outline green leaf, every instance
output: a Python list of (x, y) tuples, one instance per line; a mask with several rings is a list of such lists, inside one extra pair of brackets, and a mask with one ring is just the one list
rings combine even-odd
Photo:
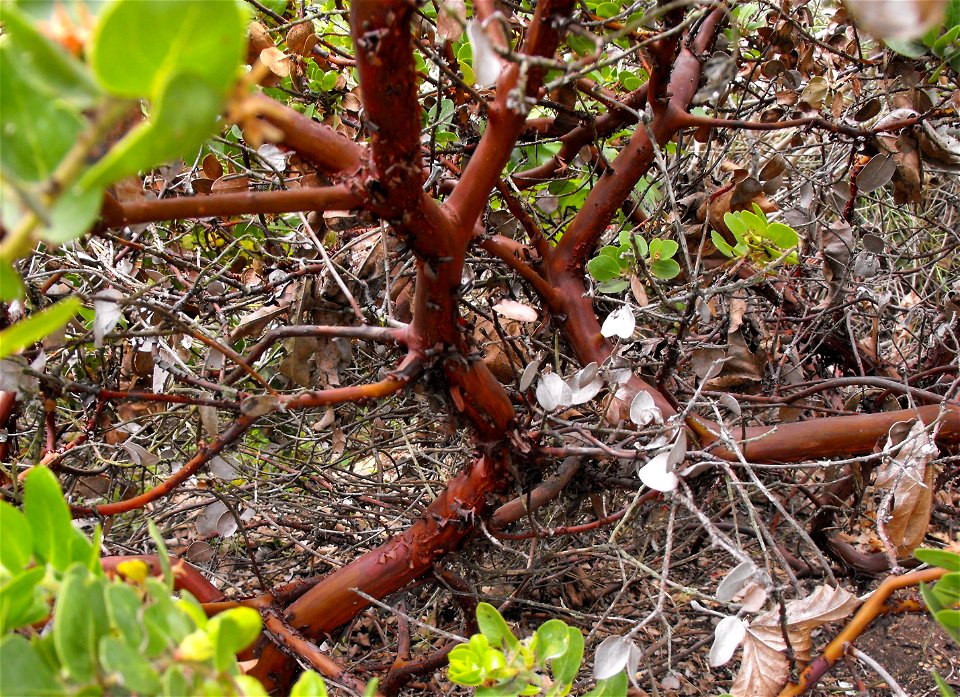
[(536, 631), (536, 657), (540, 663), (560, 657), (568, 650), (568, 627), (563, 621), (556, 619), (551, 619), (541, 625)]
[(24, 483), (24, 514), (32, 529), (34, 554), (40, 563), (49, 563), (61, 571), (65, 571), (71, 561), (69, 551), (62, 542), (72, 536), (74, 531), (71, 520), (71, 515), (55, 475), (47, 467), (36, 467), (28, 473)]
[(218, 97), (222, 97), (233, 82), (246, 49), (245, 13), (236, 0), (176, 2), (142, 2), (138, 0), (115, 0), (102, 14), (95, 33), (90, 61), (96, 78), (105, 89), (117, 95), (132, 98), (146, 97), (155, 100), (168, 91), (166, 86), (178, 75), (191, 73), (212, 85)]
[(738, 241), (742, 241), (749, 229), (746, 223), (741, 219), (740, 214), (736, 214), (728, 212), (724, 214), (723, 220), (726, 226), (734, 235)]
[(40, 234), (43, 239), (54, 244), (62, 244), (77, 238), (87, 232), (96, 220), (100, 211), (104, 193), (103, 187), (98, 186), (86, 187), (77, 185), (70, 188), (57, 198), (49, 214), (49, 225), (43, 225), (40, 230)]
[(617, 278), (613, 280), (602, 282), (597, 285), (598, 292), (611, 295), (617, 295), (621, 293), (629, 287), (629, 283), (625, 280)]
[(174, 665), (167, 669), (162, 678), (162, 695), (165, 697), (182, 697), (193, 692), (191, 684), (186, 677), (184, 668)]
[(626, 672), (623, 671), (612, 677), (602, 680), (598, 680), (595, 688), (584, 696), (586, 697), (625, 697), (628, 683)]
[(652, 259), (655, 256), (660, 259), (670, 259), (675, 255), (679, 248), (678, 243), (670, 239), (664, 239), (654, 238), (650, 243), (649, 255)]
[(17, 575), (0, 588), (0, 632), (5, 633), (37, 622), (45, 618), (49, 613), (49, 608), (46, 602), (46, 596), (40, 585), (45, 575), (45, 567), (33, 567)]
[(932, 674), (939, 691), (942, 697), (956, 697), (956, 693), (948, 683), (934, 670)]
[(207, 630), (215, 649), (215, 663), (217, 670), (224, 671), (235, 663), (235, 654), (245, 648), (255, 641), (260, 632), (262, 624), (260, 614), (251, 608), (241, 607), (231, 609), (217, 615), (209, 621)]
[(153, 520), (148, 520), (148, 531), (151, 538), (157, 546), (157, 555), (163, 575), (164, 581), (168, 589), (172, 590), (174, 586), (174, 577), (167, 550), (163, 537)]
[(19, 275), (10, 263), (4, 259), (0, 259), (0, 302), (9, 302), (23, 297), (24, 293), (24, 289), (22, 281)]
[(942, 549), (923, 548), (919, 548), (914, 551), (914, 556), (919, 560), (929, 565), (946, 569), (951, 572), (960, 571), (960, 554)]
[(28, 520), (21, 512), (5, 501), (0, 501), (0, 530), (2, 530), (3, 541), (0, 545), (0, 564), (9, 573), (16, 574), (26, 567), (33, 555), (33, 543), (32, 534)]
[(23, 636), (13, 634), (0, 638), (0, 694), (24, 697), (60, 696), (66, 693), (64, 687), (59, 685), (53, 672)]
[(580, 629), (573, 627), (567, 627), (567, 649), (563, 655), (552, 661), (551, 666), (555, 680), (562, 685), (569, 685), (575, 680), (583, 659), (584, 647), (584, 639)]
[(960, 644), (960, 609), (950, 608), (952, 609), (944, 609), (939, 611), (934, 614), (934, 618), (941, 626), (952, 638), (956, 643)]
[(29, 181), (40, 181), (46, 179), (74, 144), (85, 123), (79, 113), (61, 102), (51, 99), (25, 79), (9, 42), (3, 41), (0, 45), (0, 73), (3, 77), (3, 87), (0, 91), (0, 161), (7, 177)]
[(718, 231), (714, 230), (711, 233), (711, 239), (715, 247), (723, 254), (728, 257), (734, 257), (734, 250), (726, 241)]
[(498, 648), (504, 647), (513, 650), (519, 645), (519, 641), (512, 633), (504, 619), (496, 608), (485, 602), (478, 603), (476, 610), (478, 625), (482, 633), (490, 642), (491, 646)]
[(106, 585), (104, 592), (106, 610), (110, 627), (117, 634), (131, 647), (141, 647), (145, 634), (140, 614), (142, 603), (136, 590), (125, 582), (115, 582)]
[[(222, 97), (219, 91), (205, 78), (195, 74), (176, 73), (160, 88), (160, 94), (153, 103), (153, 112), (148, 120), (140, 124), (116, 145), (81, 178), (80, 186), (89, 189), (106, 186), (124, 177), (194, 152), (214, 130), (215, 120), (221, 109)], [(161, 3), (145, 3), (149, 6)]]
[(681, 269), (680, 265), (675, 260), (667, 258), (655, 261), (651, 265), (651, 272), (658, 278), (664, 280), (669, 280), (676, 277), (680, 273)]
[(948, 607), (952, 606), (960, 602), (960, 573), (948, 573), (941, 578), (934, 586), (932, 590), (933, 594), (938, 598), (943, 606)]
[(71, 320), (78, 310), (81, 304), (79, 299), (71, 297), (63, 300), (39, 312), (35, 313), (0, 332), (0, 358), (4, 358), (12, 354), (16, 353), (58, 330)]
[(324, 682), (319, 674), (312, 670), (310, 671), (304, 671), (292, 688), (290, 693), (290, 697), (327, 697), (327, 691)]
[(66, 572), (57, 602), (56, 616), (53, 626), (54, 643), (59, 659), (73, 681), (80, 683), (90, 682), (95, 678), (97, 670), (99, 639), (108, 632), (107, 616), (103, 591), (105, 579), (92, 577), (86, 568), (74, 564)]
[(590, 274), (596, 281), (600, 282), (612, 280), (616, 278), (620, 275), (620, 266), (614, 259), (606, 255), (599, 255), (589, 260), (587, 264), (587, 269)]
[(791, 227), (783, 223), (775, 222), (769, 224), (764, 237), (783, 250), (798, 246), (800, 241), (797, 232)]
[(100, 642), (100, 659), (105, 669), (120, 676), (119, 683), (132, 692), (143, 694), (155, 694), (161, 690), (161, 684), (160, 677), (150, 662), (135, 648), (114, 637), (107, 636), (102, 638)]
[(99, 94), (99, 89), (86, 68), (61, 47), (50, 40), (36, 29), (36, 23), (32, 22), (16, 4), (2, 3), (0, 15), (5, 26), (4, 35), (24, 79), (32, 83), (36, 89), (45, 93), (47, 97), (65, 101), (77, 109), (85, 109), (93, 106)]

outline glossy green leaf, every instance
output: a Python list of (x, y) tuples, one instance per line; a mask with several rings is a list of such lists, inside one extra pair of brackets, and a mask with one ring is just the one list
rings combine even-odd
[(176, 73), (160, 89), (160, 94), (153, 104), (153, 111), (149, 119), (138, 126), (116, 145), (81, 178), (80, 184), (82, 188), (93, 189), (106, 186), (126, 176), (146, 170), (154, 166), (195, 152), (212, 132), (222, 105), (221, 93), (205, 78), (194, 74)]
[(741, 218), (738, 214), (728, 212), (723, 215), (724, 222), (727, 227), (734, 235), (738, 240), (743, 240), (749, 229), (745, 222)]
[(651, 271), (654, 276), (662, 280), (669, 280), (676, 277), (680, 273), (681, 269), (680, 265), (675, 260), (667, 258), (655, 261), (650, 266)]
[(49, 223), (41, 226), (40, 235), (44, 240), (56, 244), (62, 244), (77, 238), (87, 232), (93, 225), (99, 215), (104, 193), (103, 187), (95, 185), (89, 188), (78, 185), (70, 188), (58, 197), (49, 214)]
[(940, 693), (941, 697), (956, 697), (956, 693), (948, 683), (934, 670), (932, 674), (938, 689)]
[(32, 534), (28, 520), (21, 512), (5, 501), (0, 501), (0, 530), (2, 530), (3, 541), (0, 545), (0, 563), (10, 574), (16, 574), (28, 565), (33, 555), (33, 543)]
[(71, 320), (77, 312), (81, 304), (78, 298), (67, 298), (39, 312), (35, 313), (0, 332), (0, 359), (20, 351), (58, 330)]
[(664, 239), (654, 238), (649, 245), (649, 254), (651, 258), (661, 259), (665, 260), (670, 259), (675, 255), (679, 248), (678, 243), (670, 239)]
[(101, 639), (99, 650), (100, 659), (103, 667), (106, 671), (116, 674), (119, 678), (118, 682), (132, 692), (142, 694), (155, 694), (161, 690), (161, 684), (160, 677), (151, 663), (135, 648), (115, 637), (107, 636)]
[(59, 659), (73, 681), (81, 683), (93, 681), (98, 668), (98, 650), (100, 638), (109, 630), (103, 592), (104, 579), (91, 576), (87, 569), (75, 564), (64, 575), (62, 588), (58, 596), (55, 620), (53, 624), (54, 643)]
[(960, 571), (960, 554), (946, 550), (927, 548), (919, 548), (914, 551), (914, 556), (919, 560), (929, 565), (946, 569), (950, 572)]
[(151, 538), (157, 547), (157, 554), (162, 572), (164, 582), (169, 589), (173, 590), (174, 580), (173, 573), (168, 554), (167, 548), (162, 535), (153, 520), (148, 520), (148, 531)]
[(734, 250), (726, 241), (719, 232), (715, 231), (711, 231), (711, 240), (716, 248), (727, 257), (734, 257)]
[(0, 302), (9, 302), (23, 297), (24, 289), (22, 281), (19, 275), (10, 263), (3, 259), (0, 259)]
[(585, 697), (626, 697), (628, 682), (626, 672), (623, 671), (612, 677), (602, 680), (598, 680), (595, 688), (585, 695)]
[(579, 629), (574, 627), (567, 627), (567, 648), (564, 654), (552, 661), (551, 666), (555, 680), (562, 685), (570, 684), (575, 680), (582, 662), (584, 651), (584, 640), (583, 635)]
[(960, 603), (960, 572), (945, 574), (933, 587), (932, 591), (944, 607), (949, 607)]
[(566, 622), (556, 619), (545, 621), (536, 631), (536, 656), (538, 661), (542, 663), (547, 660), (551, 660), (563, 655), (566, 651), (568, 646), (568, 635)]
[(241, 607), (231, 609), (217, 615), (209, 621), (207, 630), (215, 650), (215, 663), (217, 670), (224, 671), (234, 663), (236, 653), (244, 649), (255, 641), (260, 632), (262, 624), (260, 614), (251, 608)]
[(12, 634), (3, 637), (0, 642), (0, 694), (22, 697), (59, 697), (65, 693), (64, 688), (59, 684), (52, 670), (23, 636)]
[(32, 531), (34, 553), (39, 562), (49, 563), (59, 570), (64, 571), (71, 562), (69, 551), (63, 543), (68, 537), (72, 537), (74, 530), (70, 513), (55, 475), (47, 467), (36, 467), (27, 474), (24, 484), (24, 513)]
[(223, 96), (235, 78), (246, 48), (246, 14), (236, 0), (173, 2), (142, 2), (138, 0), (115, 0), (104, 12), (97, 26), (90, 61), (96, 78), (105, 89), (119, 96), (134, 98), (145, 96), (154, 100), (167, 91), (166, 87), (176, 75), (192, 74), (203, 79), (214, 88), (218, 98)]
[(7, 2), (0, 5), (0, 16), (5, 26), (4, 40), (8, 45), (24, 79), (49, 98), (66, 101), (75, 109), (86, 109), (92, 107), (100, 94), (99, 89), (86, 68), (65, 50), (38, 31), (34, 22), (15, 4)]
[(304, 671), (291, 689), (290, 697), (327, 697), (327, 691), (323, 680), (319, 674), (314, 671)]
[(766, 230), (765, 237), (774, 244), (784, 250), (798, 246), (800, 241), (799, 236), (793, 228), (783, 223), (775, 222), (769, 224)]
[(167, 669), (162, 678), (162, 693), (163, 697), (181, 697), (192, 693), (191, 684), (187, 678), (183, 667), (175, 665)]
[(37, 90), (24, 76), (17, 63), (17, 57), (8, 41), (1, 41), (0, 46), (0, 73), (3, 77), (3, 86), (0, 90), (0, 161), (7, 177), (30, 181), (40, 181), (47, 178), (74, 144), (84, 125), (82, 118), (77, 111)]
[(956, 643), (960, 644), (960, 609), (951, 608), (941, 610), (935, 613), (934, 617), (940, 625), (952, 638)]
[(34, 623), (44, 619), (49, 613), (49, 608), (45, 600), (45, 594), (39, 585), (45, 576), (45, 569), (41, 567), (34, 567), (18, 574), (0, 588), (0, 632), (5, 633)]
[(140, 615), (142, 604), (138, 593), (131, 585), (121, 582), (107, 584), (104, 590), (105, 604), (110, 628), (117, 634), (130, 646), (139, 648), (143, 641), (145, 634)]
[(595, 280), (600, 282), (612, 280), (618, 277), (621, 271), (619, 264), (609, 256), (605, 255), (600, 255), (589, 260), (587, 264), (587, 269), (590, 274)]
[(520, 641), (513, 635), (506, 622), (497, 609), (488, 603), (482, 602), (478, 604), (476, 612), (478, 625), (482, 633), (490, 642), (491, 646), (498, 648), (503, 647), (515, 650)]

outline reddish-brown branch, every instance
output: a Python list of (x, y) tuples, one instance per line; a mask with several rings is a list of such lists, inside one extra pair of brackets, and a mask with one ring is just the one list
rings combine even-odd
[(299, 211), (346, 210), (362, 207), (364, 198), (346, 186), (338, 186), (254, 192), (214, 194), (120, 203), (112, 203), (105, 208), (101, 221), (104, 226), (113, 228), (142, 223), (168, 220), (240, 215), (245, 214), (279, 214)]
[(862, 138), (882, 133), (893, 132), (917, 124), (920, 120), (920, 116), (899, 119), (879, 128), (864, 129), (846, 124), (834, 122), (818, 115), (780, 121), (764, 122), (717, 118), (708, 117), (685, 112), (677, 115), (682, 126), (696, 128), (723, 128), (739, 130), (771, 131), (792, 128), (811, 127), (857, 138)]
[(364, 149), (331, 128), (317, 122), (290, 108), (283, 105), (264, 95), (257, 95), (248, 98), (246, 105), (260, 115), (263, 119), (282, 132), (284, 137), (283, 143), (311, 161), (325, 173), (347, 175), (356, 173), (361, 166)]
[(888, 577), (861, 607), (844, 629), (832, 640), (819, 657), (812, 662), (802, 673), (797, 683), (790, 683), (779, 693), (779, 697), (797, 697), (813, 687), (819, 680), (844, 654), (846, 645), (856, 640), (876, 617), (881, 613), (890, 595), (896, 590), (934, 581), (942, 577), (946, 570), (941, 568), (933, 568), (896, 577)]
[[(519, 84), (520, 68), (516, 63), (503, 70), (497, 84), (496, 100), (488, 104), (488, 125), (460, 181), (447, 202), (458, 219), (461, 235), (469, 235), (487, 203), (487, 198), (498, 180), (516, 141), (524, 126), (526, 107), (513, 103), (520, 98), (536, 99), (542, 83), (543, 69), (531, 67), (527, 72), (525, 88), (521, 97), (515, 94)], [(534, 56), (552, 56), (561, 39), (558, 30), (562, 19), (571, 13), (573, 0), (543, 0), (537, 4), (535, 14), (529, 25), (522, 53)]]
[(171, 493), (181, 484), (191, 477), (205, 464), (226, 447), (232, 444), (256, 421), (256, 417), (241, 415), (209, 445), (199, 451), (174, 474), (155, 487), (137, 496), (122, 501), (96, 506), (72, 506), (73, 517), (110, 516), (135, 510)]

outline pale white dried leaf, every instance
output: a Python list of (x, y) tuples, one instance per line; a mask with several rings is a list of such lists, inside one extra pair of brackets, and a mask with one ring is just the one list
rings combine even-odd
[(519, 390), (524, 393), (532, 384), (539, 371), (541, 363), (541, 359), (535, 359), (528, 363), (523, 372), (519, 384)]
[(640, 390), (631, 402), (630, 411), (630, 418), (632, 422), (638, 426), (642, 427), (652, 422), (663, 423), (662, 412), (656, 407), (652, 396), (648, 392)]
[[(780, 608), (776, 607), (758, 617), (748, 625), (740, 670), (730, 691), (736, 697), (765, 697), (777, 695), (789, 677), (789, 662), (786, 657), (786, 644), (782, 635)], [(853, 612), (859, 603), (858, 599), (844, 589), (821, 585), (807, 597), (790, 601), (785, 605), (787, 633), (797, 660), (802, 664), (809, 662), (811, 656), (812, 632), (824, 624), (845, 618)]]
[(289, 154), (280, 149), (278, 146), (272, 143), (265, 143), (258, 148), (257, 153), (261, 160), (271, 168), (277, 171), (282, 172), (286, 170), (287, 162)]
[(584, 385), (577, 385), (576, 388), (571, 386), (571, 405), (576, 405), (588, 402), (596, 396), (602, 388), (603, 383), (601, 379), (597, 378), (590, 382)]
[(631, 655), (636, 648), (632, 641), (620, 636), (610, 636), (600, 643), (595, 652), (594, 669), (594, 677), (598, 680), (603, 680), (615, 676), (623, 670), (628, 669), (631, 661)]
[(203, 535), (208, 535), (217, 531), (217, 524), (221, 516), (228, 510), (226, 505), (222, 502), (218, 500), (206, 506), (201, 514), (196, 521), (197, 532)]
[(217, 455), (210, 459), (209, 470), (211, 475), (217, 478), (225, 480), (231, 480), (237, 478), (237, 470), (236, 466), (231, 460), (223, 456)]
[(123, 294), (114, 289), (106, 289), (98, 294), (93, 303), (95, 315), (93, 325), (94, 343), (97, 348), (102, 347), (104, 336), (112, 331), (117, 324), (122, 315), (122, 309), (117, 301), (123, 298)]
[(255, 418), (267, 414), (277, 411), (280, 407), (280, 402), (277, 396), (271, 395), (258, 395), (248, 397), (242, 400), (240, 404), (240, 410), (243, 415)]
[(625, 340), (631, 339), (636, 326), (636, 320), (631, 308), (625, 305), (611, 312), (604, 321), (601, 329), (601, 333), (604, 337), (609, 338), (616, 336)]
[(125, 440), (121, 445), (126, 450), (134, 464), (146, 467), (151, 467), (159, 462), (160, 458), (155, 455), (142, 446)]
[(219, 434), (219, 427), (217, 411), (215, 407), (211, 406), (200, 406), (198, 410), (203, 431), (205, 437), (209, 439), (215, 439)]
[(542, 377), (540, 382), (536, 390), (536, 395), (538, 402), (543, 409), (548, 412), (560, 407), (570, 406), (573, 395), (569, 386), (555, 373), (548, 373)]
[(467, 23), (467, 33), (472, 51), (473, 68), (477, 84), (483, 87), (492, 87), (498, 79), (501, 67), (500, 60), (493, 47), (480, 22), (473, 20)]
[(224, 538), (228, 538), (234, 535), (238, 529), (238, 522), (232, 512), (227, 511), (218, 518), (216, 528), (219, 535)]
[(538, 316), (535, 309), (523, 303), (505, 298), (493, 306), (493, 310), (498, 314), (508, 319), (516, 320), (522, 322), (533, 322), (537, 320)]
[(711, 667), (718, 667), (726, 664), (731, 658), (746, 636), (747, 622), (735, 616), (726, 616), (715, 626), (714, 639), (709, 655), (709, 663)]
[(752, 561), (744, 561), (732, 569), (723, 579), (718, 586), (715, 597), (719, 602), (728, 602), (736, 596), (754, 576), (756, 568)]
[(669, 464), (670, 452), (663, 452), (650, 459), (645, 465), (638, 470), (638, 476), (644, 485), (651, 489), (663, 492), (673, 491), (677, 486), (679, 481), (676, 473)]

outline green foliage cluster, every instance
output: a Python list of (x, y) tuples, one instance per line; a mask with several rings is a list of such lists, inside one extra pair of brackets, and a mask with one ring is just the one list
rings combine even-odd
[[(764, 213), (757, 204), (753, 204), (753, 211), (728, 212), (724, 214), (724, 222), (737, 242), (732, 247), (716, 229), (711, 234), (711, 239), (719, 251), (728, 257), (736, 257), (747, 258), (764, 265), (777, 260), (789, 250), (795, 250), (799, 244), (799, 236), (793, 228), (783, 223), (768, 221)], [(791, 251), (784, 257), (784, 263), (797, 264), (797, 256), (795, 251)]]
[[(39, 241), (59, 245), (83, 234), (98, 216), (106, 187), (119, 179), (195, 151), (212, 132), (231, 86), (235, 83), (245, 50), (246, 9), (239, 1), (176, 3), (113, 0), (93, 7), (101, 12), (83, 62), (38, 31), (39, 13), (50, 11), (47, 3), (4, 2), (0, 8), (4, 31), (0, 41), (0, 71), (4, 75), (0, 99), (0, 163), (3, 169), (3, 187), (0, 191), (3, 225), (10, 232), (0, 244), (0, 302), (22, 298), (25, 292), (13, 264)], [(74, 315), (75, 305), (65, 300), (62, 310), (20, 330), (19, 342), (31, 343), (49, 333), (54, 316), (64, 324)], [(101, 154), (107, 134), (120, 120), (140, 113), (142, 99), (148, 105), (146, 119)], [(80, 24), (84, 16), (76, 7), (56, 9)], [(14, 344), (5, 331), (0, 336), (4, 354), (12, 353)]]
[[(36, 468), (25, 478), (22, 511), (0, 500), (0, 527), (3, 531), (0, 567), (0, 694), (27, 697), (46, 695), (150, 695), (267, 696), (262, 684), (241, 672), (235, 655), (255, 641), (261, 630), (260, 614), (249, 608), (232, 608), (209, 619), (200, 604), (187, 592), (173, 599), (173, 575), (160, 534), (150, 525), (164, 569), (163, 580), (148, 576), (148, 565), (135, 559), (119, 565), (126, 580), (106, 578), (99, 563), (99, 531), (92, 542), (72, 524), (70, 511), (55, 477), (47, 468)], [(306, 672), (291, 692), (296, 697), (324, 697), (327, 691), (317, 673)], [(45, 622), (48, 629), (40, 632), (37, 627)]]
[(669, 280), (676, 277), (680, 272), (680, 266), (674, 258), (679, 248), (678, 243), (670, 239), (652, 238), (648, 244), (642, 236), (626, 231), (621, 231), (618, 237), (619, 244), (615, 246), (609, 245), (602, 247), (595, 256), (587, 264), (587, 269), (594, 280), (601, 284), (600, 291), (614, 293), (621, 292), (629, 285), (620, 277), (635, 271), (638, 263), (642, 263), (654, 277), (663, 280)]
[[(452, 683), (476, 688), (475, 697), (517, 697), (521, 695), (543, 695), (547, 697), (562, 697), (569, 694), (582, 662), (584, 650), (584, 639), (579, 629), (569, 626), (560, 619), (549, 620), (541, 625), (532, 636), (521, 640), (515, 636), (498, 610), (488, 603), (479, 603), (476, 612), (480, 632), (472, 636), (467, 643), (456, 646), (449, 654), (448, 676)], [(585, 697), (625, 695), (627, 682), (625, 671), (607, 680), (598, 680), (596, 688)]]
[[(914, 551), (915, 558), (929, 565), (946, 569), (949, 572), (944, 575), (933, 585), (921, 584), (920, 591), (926, 605), (932, 616), (956, 643), (960, 646), (960, 553), (938, 549), (921, 548)], [(934, 671), (933, 675), (943, 697), (956, 697), (955, 691)]]

